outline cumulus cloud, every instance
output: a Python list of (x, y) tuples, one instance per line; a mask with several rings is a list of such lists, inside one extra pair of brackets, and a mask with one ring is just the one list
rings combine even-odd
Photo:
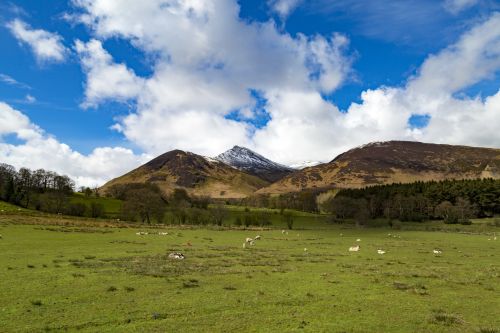
[(55, 62), (60, 62), (64, 61), (68, 51), (62, 43), (62, 37), (58, 34), (49, 32), (41, 29), (33, 29), (27, 24), (19, 19), (15, 19), (7, 24), (7, 26), (15, 37), (22, 43), (29, 45), (38, 61), (41, 62), (46, 62), (50, 61)]
[[(10, 164), (18, 168), (23, 167), (28, 167), (32, 169), (42, 168), (55, 171), (69, 176), (76, 181), (78, 186), (90, 186), (101, 185), (106, 181), (128, 171), (146, 161), (150, 157), (145, 155), (135, 155), (131, 150), (119, 147), (100, 147), (95, 149), (88, 155), (81, 154), (55, 138), (47, 134), (24, 114), (5, 103), (0, 102), (0, 154), (2, 163)], [(11, 144), (5, 141), (6, 135), (14, 135), (24, 143), (18, 144)]]
[[(125, 136), (148, 152), (159, 153), (175, 148), (190, 150), (207, 155), (215, 155), (235, 144), (252, 145), (252, 136), (256, 129), (249, 125), (228, 119), (228, 115), (239, 110), (248, 118), (261, 111), (254, 108), (257, 102), (251, 91), (261, 91), (263, 96), (272, 95), (271, 91), (287, 90), (331, 93), (344, 81), (350, 70), (351, 60), (345, 54), (348, 44), (347, 38), (337, 33), (327, 37), (298, 35), (293, 37), (278, 30), (274, 21), (250, 23), (239, 19), (239, 7), (234, 0), (202, 1), (154, 1), (140, 2), (123, 0), (112, 2), (79, 0), (75, 2), (85, 10), (78, 20), (89, 25), (99, 39), (119, 37), (128, 40), (135, 46), (156, 60), (152, 75), (147, 78), (139, 78), (123, 64), (116, 64), (98, 41), (94, 40), (87, 43), (78, 42), (76, 48), (81, 57), (82, 65), (87, 75), (86, 95), (88, 103), (95, 104), (109, 99), (134, 98), (137, 102), (137, 112), (125, 117), (115, 128), (121, 130)], [(115, 75), (102, 75), (103, 72), (111, 72), (121, 79), (113, 79)]]
[(94, 106), (103, 100), (110, 99), (121, 101), (126, 101), (138, 96), (142, 88), (143, 80), (136, 76), (134, 72), (129, 69), (123, 64), (117, 64), (113, 63), (112, 58), (107, 51), (104, 50), (100, 41), (96, 40), (92, 40), (86, 43), (79, 40), (75, 41), (75, 51), (79, 54), (83, 68), (87, 75), (85, 95), (86, 100), (84, 104), (85, 107)]
[(444, 3), (444, 8), (448, 11), (453, 14), (457, 14), (479, 3), (479, 0), (445, 0)]
[(281, 19), (285, 19), (299, 6), (302, 1), (303, 0), (269, 0), (268, 3), (272, 10), (276, 12), (281, 18)]
[[(130, 140), (152, 155), (176, 148), (189, 150), (206, 155), (215, 155), (235, 144), (245, 145), (282, 163), (330, 159), (345, 150), (371, 141), (400, 139), (459, 144), (500, 146), (500, 133), (494, 128), (500, 119), (499, 93), (485, 98), (456, 97), (457, 93), (481, 81), (495, 76), (500, 68), (500, 14), (495, 14), (463, 35), (457, 42), (425, 60), (416, 74), (401, 87), (383, 87), (363, 92), (360, 103), (353, 103), (344, 113), (323, 96), (333, 93), (350, 74), (351, 58), (346, 54), (349, 42), (345, 36), (334, 34), (330, 36), (292, 36), (277, 29), (275, 22), (249, 22), (239, 19), (239, 6), (234, 0), (190, 1), (135, 1), (75, 0), (75, 4), (83, 10), (77, 18), (93, 29), (95, 40), (77, 43), (76, 48), (87, 76), (86, 95), (87, 103), (97, 105), (107, 100), (135, 100), (137, 109), (113, 126)], [(117, 64), (99, 40), (122, 37), (154, 60), (152, 74), (146, 78), (139, 77), (124, 64)], [(263, 126), (255, 127), (251, 123), (231, 120), (228, 116), (236, 111), (249, 119), (265, 111), (270, 120)], [(407, 123), (413, 115), (426, 115), (430, 120), (425, 128), (414, 128)], [(257, 101), (253, 91), (258, 91), (263, 101)]]

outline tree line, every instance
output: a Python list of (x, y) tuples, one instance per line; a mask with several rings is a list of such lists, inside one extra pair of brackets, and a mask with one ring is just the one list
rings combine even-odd
[(360, 189), (341, 189), (335, 197), (325, 201), (322, 205), (322, 209), (333, 214), (340, 219), (353, 218), (361, 224), (370, 219), (379, 218), (396, 219), (402, 221), (420, 221), (432, 219), (442, 219), (447, 223), (459, 223), (468, 224), (470, 218), (490, 217), (500, 213), (500, 180), (488, 179), (478, 179), (474, 180), (454, 180), (418, 182), (407, 184), (397, 184), (373, 186)]

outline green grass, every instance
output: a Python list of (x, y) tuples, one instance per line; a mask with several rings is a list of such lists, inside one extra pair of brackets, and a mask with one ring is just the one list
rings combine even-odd
[[(66, 220), (62, 226), (45, 224), (23, 225), (32, 217), (24, 216), (0, 215), (0, 332), (76, 331), (93, 332), (368, 332), (500, 332), (499, 263), (500, 241), (489, 240), (498, 228), (490, 227), (483, 233), (470, 233), (392, 230), (382, 228), (356, 229), (332, 225), (318, 229), (312, 218), (309, 230), (294, 230), (284, 234), (279, 230), (256, 231), (207, 228), (102, 228), (83, 225), (81, 220)], [(260, 234), (263, 238), (253, 247), (242, 248), (243, 239)], [(185, 261), (168, 260), (168, 253), (178, 250), (186, 255)], [(361, 238), (361, 252), (349, 253), (348, 248), (357, 243), (356, 238)], [(431, 251), (437, 247), (443, 254), (436, 256)], [(137, 231), (149, 231), (150, 235), (138, 236)], [(377, 249), (387, 250), (386, 255), (377, 255)], [(169, 231), (167, 236), (158, 235), (158, 231)]]
[(8, 212), (6, 213), (14, 212), (29, 211), (25, 209), (15, 205), (10, 204), (6, 202), (0, 200), (0, 213), (3, 213)]
[(96, 202), (103, 205), (105, 212), (106, 216), (113, 217), (117, 217), (121, 211), (122, 201), (117, 199), (105, 197), (98, 197), (92, 196), (88, 197), (81, 193), (74, 193), (70, 201), (72, 203), (83, 203), (89, 207), (92, 202)]

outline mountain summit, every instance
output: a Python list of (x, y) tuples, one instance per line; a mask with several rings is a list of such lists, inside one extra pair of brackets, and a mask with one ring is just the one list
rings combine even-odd
[(234, 147), (215, 157), (215, 159), (233, 167), (237, 169), (248, 173), (270, 182), (274, 182), (290, 174), (295, 170), (289, 167), (274, 162), (247, 148), (238, 146), (234, 146)]
[(190, 195), (198, 195), (209, 196), (213, 198), (241, 198), (250, 195), (260, 188), (270, 184), (260, 178), (241, 171), (219, 161), (192, 153), (179, 150), (173, 150), (157, 157), (145, 164), (120, 177), (113, 179), (100, 188), (103, 193), (109, 193), (114, 185), (136, 183), (155, 183), (164, 193), (169, 194), (176, 188), (185, 188)]

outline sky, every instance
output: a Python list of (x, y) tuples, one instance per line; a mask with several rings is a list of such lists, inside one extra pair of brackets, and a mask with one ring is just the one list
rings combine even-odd
[(214, 156), (236, 145), (245, 146), (275, 161), (289, 165), (309, 161), (329, 161), (346, 150), (374, 141), (403, 140), (500, 148), (500, 0), (387, 0), (381, 1), (329, 0), (85, 0), (53, 1), (49, 7), (42, 1), (0, 1), (0, 161), (17, 167), (44, 168), (68, 175), (80, 186), (98, 186), (169, 150), (180, 149), (207, 156)]

